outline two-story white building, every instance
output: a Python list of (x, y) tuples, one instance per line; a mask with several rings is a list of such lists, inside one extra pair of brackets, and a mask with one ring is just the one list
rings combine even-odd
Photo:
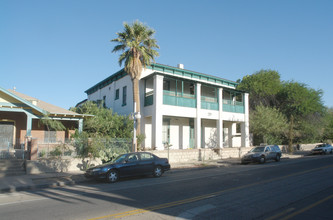
[[(175, 67), (159, 64), (152, 64), (143, 70), (139, 84), (140, 90), (141, 118), (141, 132), (146, 137), (143, 144), (145, 148), (160, 149), (164, 149), (165, 143), (172, 144), (171, 149), (210, 148), (237, 147), (249, 147), (250, 143), (249, 138), (249, 125), (248, 94), (236, 89), (237, 83), (229, 80), (184, 69), (182, 63)], [(88, 96), (88, 100), (100, 102), (103, 101), (105, 107), (110, 108), (119, 114), (128, 115), (132, 113), (134, 108), (133, 101), (132, 82), (129, 75), (125, 73), (124, 69), (121, 70), (107, 78), (85, 91)]]

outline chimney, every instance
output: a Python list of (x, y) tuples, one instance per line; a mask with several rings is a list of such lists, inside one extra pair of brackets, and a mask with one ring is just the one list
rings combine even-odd
[(178, 64), (178, 68), (183, 69), (184, 69), (184, 64)]
[(38, 100), (31, 100), (31, 103), (36, 106), (37, 106), (38, 102)]

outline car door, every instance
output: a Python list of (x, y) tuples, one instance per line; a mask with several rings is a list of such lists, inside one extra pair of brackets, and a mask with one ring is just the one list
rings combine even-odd
[(266, 155), (266, 159), (268, 160), (272, 160), (270, 159), (274, 158), (274, 153), (271, 148), (272, 147), (267, 146), (265, 150)]
[(138, 154), (140, 154), (140, 158), (139, 167), (141, 173), (144, 174), (149, 174), (153, 173), (154, 165), (154, 156), (151, 154), (146, 152), (142, 152)]
[(120, 175), (123, 176), (132, 176), (139, 175), (139, 158), (137, 154), (135, 153), (133, 154), (129, 154), (125, 160), (125, 161), (119, 169), (120, 171)]

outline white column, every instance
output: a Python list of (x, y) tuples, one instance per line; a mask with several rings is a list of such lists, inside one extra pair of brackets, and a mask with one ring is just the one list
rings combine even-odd
[(154, 78), (154, 97), (153, 104), (154, 108), (152, 116), (152, 135), (153, 143), (152, 145), (158, 149), (163, 150), (164, 148), (163, 144), (162, 143), (162, 136), (163, 116), (162, 112), (163, 104), (163, 76), (159, 75), (155, 75)]
[(78, 130), (80, 134), (83, 130), (83, 119), (79, 119), (78, 126)]
[(229, 140), (229, 147), (234, 147), (234, 142), (233, 138), (236, 133), (236, 127), (237, 123), (232, 122), (229, 128), (229, 134), (228, 132)]
[(198, 83), (196, 85), (196, 117), (194, 122), (195, 134), (195, 141), (196, 145), (195, 145), (197, 149), (201, 148), (201, 85), (202, 84)]
[(250, 146), (249, 127), (249, 95), (250, 94), (246, 93), (244, 95), (244, 123), (242, 123), (241, 128), (241, 143), (242, 147), (248, 147)]
[(218, 92), (219, 110), (219, 118), (217, 122), (217, 132), (218, 138), (217, 136), (218, 142), (218, 144), (219, 148), (223, 148), (223, 141), (224, 143), (223, 136), (223, 94), (223, 89), (221, 88), (219, 88)]

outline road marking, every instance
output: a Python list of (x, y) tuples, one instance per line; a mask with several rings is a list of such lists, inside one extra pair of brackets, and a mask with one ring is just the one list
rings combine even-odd
[(265, 183), (273, 182), (279, 180), (285, 179), (289, 177), (295, 176), (320, 170), (333, 167), (333, 165), (323, 166), (325, 167), (316, 168), (296, 173), (284, 176), (279, 177), (272, 179), (245, 185), (232, 188), (219, 191), (203, 195), (190, 198), (172, 202), (144, 208), (140, 209), (136, 209), (124, 212), (98, 217), (89, 219), (90, 220), (96, 220), (108, 218), (121, 218), (129, 216), (131, 216), (148, 212), (161, 209), (167, 208), (175, 206), (194, 202), (202, 200), (207, 199), (221, 195), (223, 193), (232, 191), (246, 188), (258, 185)]
[(293, 213), (288, 215), (281, 219), (282, 220), (287, 220), (296, 216), (297, 215), (301, 214), (302, 213), (319, 205), (324, 202), (333, 198), (333, 194), (331, 194), (331, 195), (310, 205)]
[(290, 208), (276, 215), (270, 217), (264, 220), (272, 220), (277, 219), (282, 216), (295, 210), (295, 208)]
[(27, 200), (16, 202), (2, 203), (1, 202), (0, 206), (11, 205), (19, 203), (28, 202), (32, 202), (44, 200), (48, 200), (50, 198), (42, 198), (38, 199), (35, 199)]
[(199, 214), (209, 210), (215, 208), (215, 206), (210, 204), (208, 204), (203, 206), (192, 208), (194, 209), (190, 209), (184, 212), (177, 216), (176, 220), (191, 219), (192, 219)]

